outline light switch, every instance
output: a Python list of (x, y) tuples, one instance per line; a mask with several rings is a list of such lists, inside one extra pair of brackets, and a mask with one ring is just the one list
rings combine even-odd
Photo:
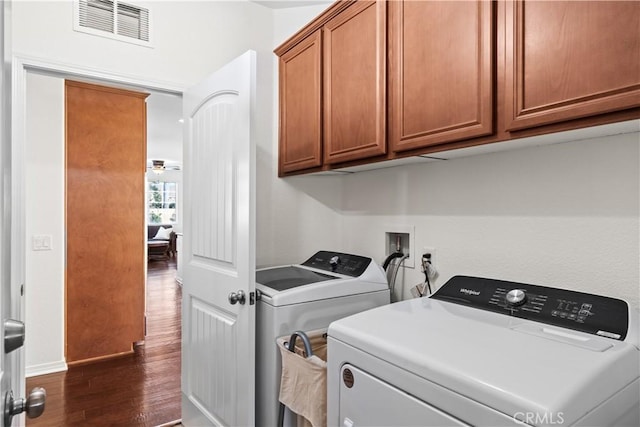
[(32, 250), (37, 251), (47, 251), (52, 249), (52, 235), (32, 235)]

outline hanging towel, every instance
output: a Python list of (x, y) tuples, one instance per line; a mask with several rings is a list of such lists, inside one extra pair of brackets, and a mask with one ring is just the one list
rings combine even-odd
[[(278, 343), (282, 358), (282, 373), (279, 400), (292, 411), (308, 420), (313, 427), (326, 427), (326, 362), (315, 355), (308, 358), (287, 349), (284, 344), (288, 338), (279, 338)], [(312, 349), (314, 349), (313, 340), (312, 338)]]

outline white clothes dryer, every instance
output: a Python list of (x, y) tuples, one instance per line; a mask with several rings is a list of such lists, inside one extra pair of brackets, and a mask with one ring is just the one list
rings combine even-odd
[(636, 313), (622, 300), (561, 289), (456, 275), (430, 298), (413, 299), (378, 308), (333, 322), (329, 327), (328, 388), (328, 426), (502, 426), (506, 425), (565, 426), (640, 426), (640, 356)]
[[(335, 252), (320, 251), (300, 265), (289, 265), (256, 270), (257, 303), (256, 312), (256, 426), (274, 427), (278, 424), (279, 396), (281, 369), (281, 359), (275, 340), (299, 330), (310, 331), (327, 328), (332, 321), (382, 305), (389, 304), (390, 294), (387, 280), (383, 269), (372, 258)], [(285, 425), (289, 425), (292, 421), (288, 414)]]

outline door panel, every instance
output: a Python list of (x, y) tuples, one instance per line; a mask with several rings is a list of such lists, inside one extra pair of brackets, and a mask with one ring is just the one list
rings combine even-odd
[(320, 166), (322, 162), (321, 103), (321, 31), (318, 30), (280, 57), (279, 64), (280, 127), (279, 132), (279, 172), (281, 176), (285, 173)]
[(236, 381), (231, 375), (243, 367), (238, 365), (239, 355), (237, 353), (238, 347), (235, 341), (235, 330), (237, 319), (236, 315), (221, 310), (217, 307), (199, 299), (191, 298), (189, 310), (190, 314), (190, 335), (188, 339), (192, 345), (192, 349), (189, 355), (189, 371), (198, 374), (190, 376), (190, 398), (201, 410), (225, 425), (237, 425), (238, 416), (235, 412), (235, 404), (234, 400), (237, 393)]
[(493, 18), (492, 3), (487, 1), (398, 1), (389, 3), (390, 27), (390, 63), (389, 67), (390, 113), (390, 143), (395, 152), (425, 147), (493, 133)]
[(344, 10), (323, 27), (323, 54), (324, 149), (324, 163), (331, 164), (386, 154), (386, 13), (387, 3), (383, 1), (358, 1)]
[(36, 386), (28, 395), (25, 391), (25, 327), (24, 282), (25, 276), (23, 255), (25, 250), (24, 223), (24, 210), (25, 206), (23, 182), (23, 172), (24, 148), (12, 130), (13, 107), (12, 96), (12, 82), (19, 88), (24, 81), (25, 72), (22, 68), (14, 70), (17, 74), (12, 81), (11, 19), (11, 2), (0, 1), (0, 194), (3, 204), (0, 221), (0, 329), (2, 338), (0, 340), (0, 400), (1, 426), (25, 425), (25, 412), (31, 418), (39, 417), (44, 409), (46, 393), (44, 389)]
[(505, 35), (506, 39), (506, 68), (505, 107), (507, 130), (516, 130), (640, 106), (640, 1), (554, 1), (550, 2), (526, 1), (508, 1), (506, 5)]
[[(255, 290), (255, 150), (252, 143), (251, 120), (255, 87), (255, 52), (249, 51), (194, 87), (184, 92), (185, 142), (185, 214), (183, 250), (184, 254), (182, 370), (183, 424), (187, 426), (216, 425), (254, 425), (254, 396), (255, 306), (251, 295)], [(229, 295), (241, 291), (246, 295), (244, 303), (231, 304)]]
[[(12, 285), (15, 277), (24, 277), (24, 271), (12, 271), (12, 243), (16, 244), (17, 248), (24, 250), (19, 242), (24, 242), (23, 235), (12, 241), (12, 233), (18, 228), (19, 220), (13, 223), (13, 229), (11, 225), (11, 213), (19, 212), (19, 206), (15, 206), (15, 201), (20, 201), (20, 193), (12, 195), (15, 190), (11, 185), (11, 176), (15, 179), (16, 175), (12, 168), (11, 156), (12, 152), (11, 113), (11, 47), (9, 41), (4, 38), (10, 38), (10, 21), (9, 6), (4, 1), (0, 1), (0, 69), (0, 197), (3, 201), (3, 208), (0, 214), (0, 316), (2, 338), (6, 332), (4, 323), (6, 319), (24, 320), (23, 313), (15, 309), (22, 306), (21, 298)], [(4, 339), (0, 339), (0, 376), (1, 390), (0, 397), (1, 401), (0, 408), (4, 415), (5, 407), (5, 396), (9, 393), (14, 393), (14, 397), (23, 397), (25, 387), (24, 366), (24, 350), (16, 350), (8, 353), (5, 347)], [(19, 425), (24, 422), (24, 416), (14, 418), (13, 425)], [(2, 427), (9, 426), (2, 421)]]
[(66, 314), (66, 363), (106, 357), (132, 351), (133, 343), (144, 339), (144, 246), (145, 198), (144, 175), (146, 167), (146, 94), (75, 82), (65, 81), (66, 119)]

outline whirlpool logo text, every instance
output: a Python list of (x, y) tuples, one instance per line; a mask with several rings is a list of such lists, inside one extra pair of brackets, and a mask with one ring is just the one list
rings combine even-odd
[(476, 296), (480, 294), (480, 291), (476, 291), (465, 288), (461, 288), (460, 291), (460, 292), (465, 294), (467, 295)]

